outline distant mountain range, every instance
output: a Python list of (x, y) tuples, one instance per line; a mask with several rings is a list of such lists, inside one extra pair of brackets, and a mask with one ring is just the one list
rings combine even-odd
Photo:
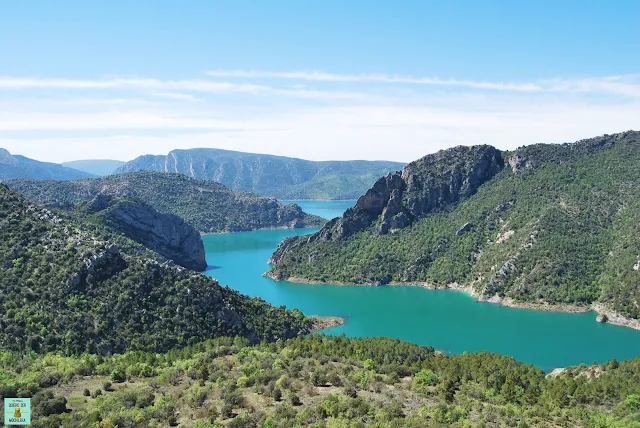
[(17, 179), (67, 180), (95, 177), (93, 174), (64, 166), (59, 164), (43, 162), (38, 161), (19, 155), (13, 155), (5, 149), (0, 148), (0, 180)]
[(221, 183), (235, 191), (244, 191), (285, 199), (355, 199), (367, 190), (379, 176), (402, 169), (404, 163), (385, 161), (311, 161), (287, 157), (213, 149), (190, 149), (188, 150), (173, 150), (167, 155), (149, 155), (141, 156), (118, 168), (114, 173), (123, 173), (144, 170), (179, 173), (198, 179), (213, 180)]
[(125, 164), (126, 162), (117, 160), (99, 159), (95, 159), (91, 160), (81, 160), (65, 162), (61, 163), (63, 166), (86, 172), (98, 176), (104, 176), (112, 174), (118, 168)]

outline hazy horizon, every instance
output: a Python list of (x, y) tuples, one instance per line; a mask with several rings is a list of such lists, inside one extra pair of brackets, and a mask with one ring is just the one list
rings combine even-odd
[(131, 160), (142, 154), (165, 154), (172, 150), (205, 147), (316, 160), (387, 160), (407, 162), (450, 146), (488, 144), (504, 150), (534, 143), (561, 143), (640, 128), (640, 57), (633, 55), (640, 32), (634, 20), (640, 11), (640, 3), (620, 0), (613, 9), (603, 2), (518, 4), (507, 1), (438, 3), (415, 1), (370, 4), (358, 1), (295, 4), (281, 0), (267, 3), (192, 1), (187, 5), (168, 2), (111, 2), (107, 5), (72, 0), (62, 3), (40, 3), (36, 9), (21, 1), (4, 3), (0, 15), (0, 58), (4, 58), (0, 79), (0, 147), (31, 158), (51, 162), (97, 159)]

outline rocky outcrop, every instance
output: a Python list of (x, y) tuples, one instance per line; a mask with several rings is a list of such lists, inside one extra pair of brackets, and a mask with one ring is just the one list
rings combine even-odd
[(180, 217), (170, 214), (159, 213), (146, 204), (130, 199), (119, 199), (104, 195), (98, 195), (85, 206), (86, 213), (97, 214), (107, 226), (111, 227), (131, 239), (186, 268), (201, 271), (207, 267), (202, 239), (198, 231)]
[(469, 222), (467, 222), (456, 232), (456, 236), (460, 236), (472, 230), (473, 228), (473, 224)]
[(68, 280), (66, 286), (63, 290), (64, 294), (70, 294), (74, 292), (84, 291), (87, 287), (111, 277), (126, 268), (126, 263), (121, 253), (116, 245), (109, 245), (105, 250), (91, 256), (84, 260), (84, 266), (78, 271), (73, 274)]
[(531, 162), (528, 161), (526, 157), (519, 154), (515, 154), (512, 156), (508, 157), (507, 161), (511, 168), (513, 173), (516, 174), (524, 169), (531, 168), (532, 166)]
[(617, 312), (608, 304), (599, 302), (592, 304), (591, 308), (598, 313), (596, 320), (598, 322), (605, 322), (610, 324), (632, 328), (640, 331), (640, 319), (627, 317)]
[(535, 229), (536, 224), (526, 240), (510, 258), (504, 262), (502, 266), (491, 276), (486, 284), (482, 287), (482, 291), (479, 294), (479, 300), (484, 301), (489, 301), (493, 298), (500, 298), (500, 294), (503, 293), (508, 282), (520, 272), (519, 265), (519, 261), (524, 251), (530, 250), (537, 241), (539, 230)]
[(333, 220), (325, 225), (322, 230), (312, 237), (311, 241), (319, 240), (323, 241), (343, 239), (374, 225), (377, 234), (384, 234), (410, 226), (415, 220), (433, 212), (445, 210), (474, 194), (480, 185), (490, 179), (502, 169), (504, 164), (500, 151), (490, 146), (484, 145), (469, 147), (461, 146), (429, 155), (407, 165), (402, 172), (396, 172), (381, 178), (359, 199), (354, 207), (346, 211), (342, 218)]

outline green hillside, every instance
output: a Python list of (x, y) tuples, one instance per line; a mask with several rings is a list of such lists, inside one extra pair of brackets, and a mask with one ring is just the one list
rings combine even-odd
[(70, 207), (94, 199), (98, 194), (116, 197), (132, 197), (145, 203), (160, 212), (179, 216), (201, 232), (243, 231), (266, 228), (309, 227), (321, 226), (325, 220), (305, 213), (295, 204), (284, 205), (272, 198), (267, 198), (248, 193), (237, 193), (216, 182), (192, 179), (180, 174), (161, 173), (141, 171), (134, 173), (108, 176), (96, 179), (77, 180), (65, 182), (25, 180), (14, 180), (6, 184), (36, 203), (54, 207)]
[(445, 356), (429, 348), (385, 338), (353, 339), (338, 337), (310, 336), (276, 343), (251, 346), (245, 339), (217, 339), (163, 354), (134, 352), (108, 357), (89, 355), (66, 357), (50, 354), (25, 358), (16, 353), (0, 352), (0, 397), (32, 396), (33, 427), (152, 427), (173, 426), (202, 428), (225, 427), (445, 427), (541, 427), (636, 428), (640, 426), (640, 359), (568, 368), (559, 375), (546, 376), (541, 370), (506, 357), (485, 352)]
[(485, 148), (456, 148), (430, 155), (407, 166), (402, 174), (381, 178), (342, 219), (330, 222), (318, 233), (310, 237), (292, 238), (282, 243), (272, 258), (274, 265), (269, 275), (278, 278), (296, 277), (327, 282), (337, 281), (360, 284), (425, 283), (442, 286), (453, 283), (469, 287), (482, 298), (511, 298), (517, 302), (586, 305), (600, 302), (613, 311), (633, 319), (640, 318), (640, 196), (640, 132), (627, 132), (564, 145), (533, 145), (511, 152), (497, 153), (491, 162), (481, 157)]
[(27, 203), (17, 194), (0, 185), (0, 350), (28, 352), (59, 351), (68, 354), (87, 352), (105, 355), (132, 350), (160, 352), (219, 336), (242, 336), (254, 341), (281, 339), (308, 332), (313, 322), (298, 311), (293, 312), (273, 307), (259, 299), (249, 298), (218, 284), (215, 280), (182, 268), (162, 265), (154, 260), (143, 258), (139, 252), (129, 251), (86, 231), (82, 223), (72, 223), (46, 210)]

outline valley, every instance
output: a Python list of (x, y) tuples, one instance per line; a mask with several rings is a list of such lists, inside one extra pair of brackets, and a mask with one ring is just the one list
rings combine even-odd
[[(511, 308), (488, 302), (477, 302), (476, 298), (467, 293), (454, 290), (433, 290), (418, 286), (403, 285), (393, 286), (337, 286), (330, 284), (309, 284), (303, 282), (275, 281), (262, 275), (269, 267), (266, 262), (276, 245), (284, 238), (312, 233), (317, 229), (259, 231), (207, 236), (203, 237), (209, 268), (204, 274), (213, 277), (246, 295), (259, 296), (274, 305), (300, 309), (304, 314), (343, 317), (346, 324), (328, 329), (327, 334), (336, 335), (345, 334), (349, 337), (367, 337), (386, 336), (433, 347), (448, 353), (459, 354), (465, 352), (488, 351), (510, 356), (548, 371), (554, 368), (640, 356), (640, 331), (613, 325), (596, 323), (597, 312), (591, 311), (577, 313), (555, 312)], [(346, 203), (313, 201), (299, 204), (311, 213), (322, 213), (329, 216), (338, 216)]]
[(639, 0), (573, 2), (493, 0), (425, 1), (241, 1), (65, 1), (0, 1), (0, 384), (0, 427), (61, 428), (640, 428), (640, 54)]
[[(633, 267), (627, 270), (636, 248), (636, 171), (615, 170), (619, 157), (635, 165), (637, 133), (630, 132), (561, 146), (531, 146), (506, 155), (488, 146), (460, 147), (428, 156), (395, 173), (380, 178), (358, 200), (278, 200), (230, 190), (221, 184), (176, 174), (145, 171), (70, 181), (10, 180), (0, 186), (0, 308), (0, 397), (25, 396), (33, 398), (35, 426), (179, 426), (205, 428), (224, 426), (458, 426), (632, 426), (640, 416), (640, 335), (633, 312), (638, 284)], [(485, 270), (489, 261), (502, 268)], [(488, 283), (483, 273), (494, 272)]]

